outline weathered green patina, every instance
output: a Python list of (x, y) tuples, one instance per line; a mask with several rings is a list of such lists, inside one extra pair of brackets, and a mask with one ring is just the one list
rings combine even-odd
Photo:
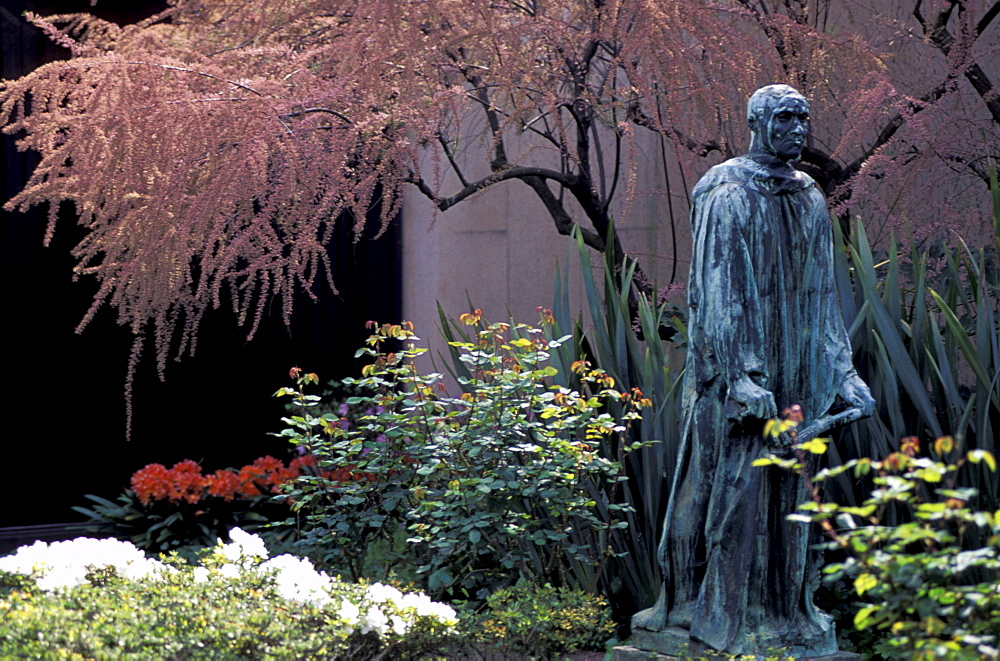
[(763, 653), (781, 648), (790, 656), (824, 655), (837, 651), (832, 621), (812, 604), (818, 576), (809, 526), (784, 519), (808, 498), (800, 477), (776, 468), (753, 468), (752, 462), (774, 448), (762, 435), (763, 421), (796, 403), (806, 416), (799, 440), (828, 431), (830, 427), (871, 415), (874, 405), (869, 389), (856, 374), (834, 282), (832, 232), (824, 196), (812, 179), (789, 164), (800, 156), (809, 121), (809, 104), (796, 90), (781, 84), (758, 89), (748, 103), (748, 122), (753, 134), (750, 153), (713, 167), (694, 188), (692, 214), (694, 245), (689, 285), (689, 348), (684, 385), (684, 429), (658, 557), (665, 579), (659, 602), (633, 618), (633, 646), (668, 653), (705, 648), (734, 654)]

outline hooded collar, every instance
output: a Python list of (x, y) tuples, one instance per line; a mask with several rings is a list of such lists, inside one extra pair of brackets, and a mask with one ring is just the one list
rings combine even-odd
[(776, 195), (785, 195), (798, 192), (815, 185), (814, 180), (808, 175), (795, 169), (785, 162), (768, 154), (749, 154), (731, 159), (710, 169), (694, 188), (693, 197), (701, 195), (721, 184), (727, 183), (739, 185), (758, 192)]

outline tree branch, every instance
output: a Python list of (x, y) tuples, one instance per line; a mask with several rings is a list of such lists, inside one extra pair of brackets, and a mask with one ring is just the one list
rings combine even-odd
[(674, 126), (665, 126), (659, 125), (639, 108), (637, 104), (630, 104), (627, 110), (627, 116), (632, 123), (662, 135), (672, 134), (689, 151), (695, 156), (703, 157), (715, 151), (721, 154), (726, 155), (721, 144), (715, 139), (698, 142)]
[(1000, 3), (995, 2), (979, 21), (976, 26), (976, 32), (977, 36), (982, 35), (990, 25), (1000, 14)]
[(787, 48), (781, 33), (766, 14), (769, 14), (766, 4), (762, 2), (755, 6), (750, 0), (738, 0), (754, 17), (766, 36), (773, 46), (779, 57), (784, 72), (787, 76), (791, 74), (790, 66), (787, 61)]
[(561, 234), (569, 236), (574, 227), (578, 227), (585, 244), (595, 250), (603, 252), (607, 246), (602, 236), (592, 231), (578, 226), (565, 210), (562, 204), (549, 188), (544, 178), (532, 176), (522, 177), (522, 181), (533, 189), (552, 217), (557, 230)]
[(337, 111), (331, 109), (319, 107), (308, 108), (283, 115), (282, 119), (301, 116), (306, 114), (319, 113), (331, 114), (349, 125), (353, 125), (353, 121), (348, 117)]
[[(888, 143), (899, 129), (906, 123), (907, 119), (903, 113), (898, 113), (890, 119), (871, 146), (867, 150), (844, 169), (845, 178), (859, 171), (866, 160), (871, 157), (874, 153)], [(953, 71), (947, 78), (918, 100), (910, 103), (909, 108), (912, 115), (921, 111), (930, 104), (939, 99), (954, 85), (956, 75)]]
[(806, 145), (802, 152), (802, 158), (797, 168), (807, 173), (820, 185), (827, 197), (846, 179), (844, 168), (826, 152)]
[(484, 189), (492, 185), (511, 179), (530, 179), (553, 180), (568, 189), (578, 185), (577, 177), (545, 168), (533, 167), (511, 167), (468, 184), (455, 194), (444, 198), (437, 197), (423, 179), (417, 176), (412, 172), (403, 180), (416, 186), (420, 192), (433, 201), (440, 211), (444, 211)]
[(441, 133), (438, 133), (437, 138), (444, 152), (463, 187), (468, 187), (469, 184), (454, 158), (454, 156), (448, 146), (446, 141)]
[[(964, 17), (966, 10), (964, 4), (954, 0), (937, 14), (933, 21), (928, 21), (922, 14), (922, 0), (917, 0), (912, 13), (920, 24), (927, 41), (947, 57), (951, 54), (955, 39), (948, 29), (947, 24), (955, 7), (959, 7), (959, 14)], [(966, 78), (986, 104), (995, 122), (1000, 123), (1000, 94), (994, 93), (994, 85), (978, 63), (970, 60), (964, 67), (959, 65)], [(984, 15), (975, 28), (975, 35), (977, 39), (1000, 12), (1000, 3), (994, 3), (991, 9)], [(962, 55), (968, 57), (968, 51)]]
[(494, 157), (491, 161), (491, 169), (497, 171), (507, 166), (508, 162), (502, 135), (502, 128), (497, 111), (493, 106), (490, 100), (487, 88), (483, 85), (480, 77), (476, 75), (467, 67), (461, 67), (461, 72), (466, 79), (474, 88), (476, 97), (485, 112), (493, 140), (494, 152)]

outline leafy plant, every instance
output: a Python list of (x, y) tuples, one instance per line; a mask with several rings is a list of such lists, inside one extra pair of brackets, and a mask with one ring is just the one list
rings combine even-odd
[[(150, 464), (135, 472), (130, 479), (131, 487), (113, 501), (93, 495), (84, 496), (94, 503), (89, 507), (73, 506), (74, 510), (89, 517), (91, 534), (109, 535), (128, 540), (146, 551), (165, 552), (183, 547), (211, 546), (231, 528), (262, 529), (271, 521), (287, 519), (288, 506), (273, 497), (280, 485), (311, 469), (313, 457), (298, 456), (287, 465), (271, 456), (264, 456), (238, 470), (220, 469), (206, 476), (193, 460), (182, 460), (169, 469), (160, 464)], [(266, 533), (272, 543), (292, 536), (294, 529), (271, 526)]]
[[(627, 524), (621, 516), (629, 507), (616, 499), (616, 486), (624, 480), (620, 459), (644, 445), (626, 441), (629, 427), (649, 403), (639, 391), (618, 391), (612, 378), (581, 360), (571, 366), (584, 388), (574, 390), (549, 382), (559, 372), (548, 363), (550, 352), (568, 338), (546, 340), (541, 330), (520, 324), (482, 324), (473, 340), (453, 343), (470, 374), (459, 379), (467, 393), (451, 398), (442, 389), (442, 374), (419, 374), (411, 361), (425, 351), (412, 345), (415, 336), (408, 324), (379, 326), (359, 353), (372, 359), (360, 378), (345, 381), (366, 393), (346, 400), (366, 413), (344, 425), (335, 414), (312, 415), (310, 409), (320, 405), (321, 398), (302, 392), (314, 375), (298, 376), (296, 388), (282, 388), (277, 395), (292, 396), (302, 407), (301, 414), (286, 418), (289, 427), (280, 434), (313, 454), (321, 471), (340, 474), (339, 480), (317, 475), (301, 475), (287, 491), (304, 524), (302, 545), (323, 562), (356, 576), (373, 544), (381, 541), (387, 567), (411, 564), (432, 593), (480, 600), (520, 577), (572, 585), (595, 592), (611, 555), (610, 535)], [(607, 437), (619, 438), (617, 457), (601, 456), (597, 446)], [(479, 311), (462, 316), (464, 324), (480, 325)], [(622, 415), (615, 417), (606, 411), (612, 401), (622, 406)]]
[(478, 647), (487, 653), (499, 654), (503, 658), (552, 658), (584, 649), (603, 649), (614, 633), (615, 625), (606, 601), (602, 597), (567, 588), (522, 583), (496, 592), (486, 600), (484, 615), (474, 621), (472, 635)]
[[(606, 594), (614, 594), (614, 606), (624, 616), (655, 602), (661, 581), (656, 552), (681, 432), (680, 396), (683, 371), (675, 368), (686, 340), (685, 310), (665, 300), (656, 302), (635, 293), (628, 285), (634, 273), (628, 268), (617, 270), (613, 260), (605, 258), (603, 274), (596, 274), (580, 235), (570, 240), (565, 269), (557, 273), (553, 309), (540, 311), (550, 322), (544, 326), (548, 339), (559, 337), (570, 331), (573, 340), (551, 347), (551, 363), (559, 370), (554, 379), (565, 387), (575, 388), (579, 386), (572, 364), (583, 356), (610, 375), (623, 391), (639, 390), (651, 404), (629, 429), (629, 436), (602, 436), (598, 450), (605, 457), (617, 457), (620, 443), (642, 445), (625, 455), (622, 461), (627, 480), (619, 485), (621, 501), (628, 506), (621, 514), (628, 526), (612, 530), (610, 541), (616, 553), (609, 566)], [(590, 325), (572, 316), (569, 300), (569, 263), (575, 259), (580, 263), (590, 316)], [(462, 329), (440, 313), (441, 326), (448, 340), (458, 337)], [(467, 376), (467, 369), (452, 350), (452, 368), (455, 374)], [(608, 402), (612, 414), (621, 415), (620, 403)], [(597, 286), (603, 277), (603, 290)]]
[[(813, 498), (788, 517), (808, 525), (817, 522), (830, 538), (828, 549), (842, 554), (843, 560), (829, 564), (823, 571), (828, 582), (849, 578), (860, 605), (852, 620), (856, 630), (878, 629), (883, 633), (874, 650), (891, 658), (998, 658), (1000, 622), (1000, 511), (982, 511), (970, 506), (978, 496), (976, 488), (958, 486), (963, 465), (981, 466), (994, 475), (997, 468), (993, 454), (979, 448), (962, 453), (951, 436), (939, 437), (922, 457), (917, 437), (903, 438), (900, 450), (879, 461), (863, 457), (815, 471), (813, 457), (827, 453), (828, 439), (814, 439), (796, 446), (796, 456), (790, 458), (772, 455), (756, 460), (755, 466), (775, 465), (800, 473), (810, 486)], [(841, 505), (823, 498), (822, 486), (840, 475), (871, 476), (875, 487), (860, 505)], [(796, 421), (772, 424), (772, 433), (794, 433)]]
[[(870, 456), (884, 457), (900, 450), (899, 439), (909, 436), (909, 430), (928, 430), (932, 437), (952, 436), (969, 449), (980, 449), (996, 455), (1000, 415), (1000, 281), (996, 249), (974, 252), (959, 239), (957, 249), (939, 243), (934, 249), (913, 247), (908, 256), (901, 255), (895, 240), (890, 240), (885, 258), (877, 261), (863, 225), (859, 220), (846, 250), (836, 252), (840, 293), (860, 375), (870, 386), (878, 406), (876, 416), (850, 427), (839, 435), (834, 459)], [(964, 463), (961, 468), (961, 482), (977, 488), (975, 507), (988, 510), (998, 507), (997, 480), (980, 464)], [(1000, 193), (995, 170), (990, 171), (997, 245), (1000, 249)], [(842, 480), (837, 484), (844, 497), (856, 503), (865, 496)], [(838, 246), (842, 240), (837, 226), (834, 233)]]

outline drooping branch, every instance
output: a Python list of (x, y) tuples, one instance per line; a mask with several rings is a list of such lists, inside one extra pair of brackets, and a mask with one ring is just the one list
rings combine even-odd
[[(732, 157), (745, 127), (741, 105), (756, 86), (773, 82), (805, 83), (824, 132), (804, 154), (803, 167), (841, 200), (875, 181), (874, 209), (881, 194), (914, 223), (936, 216), (942, 197), (922, 188), (904, 197), (902, 164), (948, 168), (945, 177), (969, 168), (979, 175), (997, 138), (998, 114), (994, 62), (971, 52), (995, 33), (1000, 4), (994, 2), (975, 23), (963, 3), (937, 0), (934, 15), (922, 17), (926, 43), (950, 61), (947, 77), (933, 67), (893, 67), (890, 34), (909, 21), (912, 2), (884, 11), (829, 12), (829, 0), (740, 0), (705, 4), (683, 0), (631, 0), (560, 3), (482, 0), (447, 3), (413, 0), (296, 0), (292, 5), (261, 0), (174, 0), (161, 17), (119, 31), (95, 23), (84, 32), (58, 24), (49, 34), (84, 44), (70, 60), (0, 86), (0, 123), (42, 157), (36, 176), (10, 206), (75, 202), (86, 237), (79, 250), (79, 272), (96, 276), (99, 294), (132, 328), (157, 334), (156, 347), (167, 346), (169, 320), (198, 315), (233, 296), (244, 313), (310, 285), (331, 235), (331, 219), (366, 214), (375, 195), (383, 194), (384, 223), (398, 207), (400, 185), (410, 182), (439, 209), (449, 209), (494, 185), (518, 178), (534, 191), (562, 235), (579, 225), (588, 247), (611, 252), (620, 267), (630, 263), (622, 244), (604, 245), (614, 215), (637, 195), (679, 197), (689, 192), (685, 177), (720, 157)], [(649, 153), (634, 125), (657, 132), (666, 175), (665, 140), (676, 145), (682, 177), (654, 182), (635, 173)], [(425, 149), (442, 149), (459, 189), (442, 191), (421, 177)], [(991, 112), (945, 105), (951, 91), (968, 79)]]
[(470, 184), (456, 161), (453, 153), (443, 135), (439, 133), (437, 137), (438, 141), (442, 148), (452, 168), (463, 187), (468, 187)]
[(865, 162), (890, 142), (899, 129), (905, 125), (909, 118), (931, 106), (935, 102), (945, 95), (955, 84), (955, 72), (950, 72), (947, 77), (919, 99), (906, 103), (906, 112), (899, 112), (889, 119), (871, 145), (859, 156), (844, 168), (842, 172), (842, 177), (845, 181), (850, 176), (860, 171)]
[(662, 135), (670, 135), (677, 140), (694, 156), (701, 158), (716, 152), (729, 156), (727, 152), (719, 141), (715, 139), (709, 139), (701, 141), (696, 140), (675, 125), (662, 122), (656, 122), (635, 103), (630, 103), (627, 108), (627, 115), (632, 123)]
[(847, 173), (843, 167), (825, 151), (807, 145), (803, 150), (801, 161), (797, 167), (811, 176), (820, 186), (828, 197), (832, 194), (837, 187), (844, 183)]
[(977, 24), (976, 27), (976, 35), (982, 35), (992, 23), (1000, 14), (1000, 3), (994, 2)]
[(770, 12), (765, 2), (750, 0), (738, 0), (750, 14), (755, 17), (759, 26), (774, 48), (777, 53), (785, 74), (789, 76), (794, 73), (791, 69), (788, 50), (784, 36), (770, 17)]

